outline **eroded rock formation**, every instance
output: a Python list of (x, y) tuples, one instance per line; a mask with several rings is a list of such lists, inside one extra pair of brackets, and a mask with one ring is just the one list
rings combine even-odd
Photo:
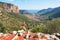
[(19, 13), (19, 9), (18, 6), (8, 3), (2, 2), (0, 2), (0, 11), (5, 10), (5, 11), (10, 12)]

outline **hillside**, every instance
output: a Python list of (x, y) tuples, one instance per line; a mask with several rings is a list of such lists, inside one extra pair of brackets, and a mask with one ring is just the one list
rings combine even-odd
[[(44, 9), (37, 11), (39, 10), (20, 10), (21, 14), (26, 14), (24, 15), (31, 19), (38, 20), (45, 20), (43, 21), (48, 20), (50, 20), (54, 18), (59, 18), (60, 16), (60, 7), (55, 7), (57, 8), (52, 8)], [(27, 16), (27, 14), (28, 14), (28, 15)]]
[(3, 12), (0, 12), (0, 32), (6, 32), (16, 30), (23, 29), (23, 27), (26, 27), (28, 30), (30, 26), (30, 28), (33, 27), (33, 25), (38, 25), (39, 23), (39, 22), (32, 20), (29, 19), (25, 16), (21, 14), (10, 13), (5, 11), (1, 11)]
[(39, 21), (40, 21), (40, 17), (35, 15), (29, 14), (24, 14), (25, 16), (32, 20)]
[(47, 9), (43, 9), (37, 12), (39, 14), (43, 14), (47, 12), (51, 12), (53, 9), (54, 8), (49, 8)]
[(39, 10), (20, 10), (20, 13), (24, 15), (30, 19), (32, 20), (39, 21), (40, 21), (40, 17), (35, 15), (35, 13)]
[(0, 11), (4, 10), (8, 12), (10, 12), (19, 13), (19, 9), (18, 6), (17, 6), (13, 4), (4, 2), (0, 2)]
[[(43, 11), (41, 11), (38, 13), (36, 14), (40, 14), (37, 16), (41, 15), (39, 16), (43, 19), (49, 20), (55, 18), (59, 18), (60, 16), (60, 7), (55, 7), (57, 8), (47, 9)], [(43, 13), (42, 14), (42, 12), (43, 12)]]

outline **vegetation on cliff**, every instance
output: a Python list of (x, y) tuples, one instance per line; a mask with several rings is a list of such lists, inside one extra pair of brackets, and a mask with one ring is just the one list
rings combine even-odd
[(10, 31), (23, 29), (23, 27), (26, 27), (28, 30), (30, 26), (30, 29), (32, 27), (39, 24), (39, 22), (28, 19), (27, 17), (21, 14), (9, 13), (5, 11), (2, 11), (0, 14), (1, 14), (0, 17), (0, 32), (6, 32)]
[(6, 12), (7, 11), (4, 11), (0, 12), (0, 32), (8, 32), (16, 30), (16, 31), (22, 29), (24, 29), (24, 31), (26, 27), (26, 30), (31, 30), (29, 31), (35, 32), (39, 32), (48, 33), (52, 34), (50, 33), (60, 33), (60, 18), (56, 18), (48, 21), (39, 21), (41, 22), (37, 21), (31, 20), (22, 14), (18, 14)]

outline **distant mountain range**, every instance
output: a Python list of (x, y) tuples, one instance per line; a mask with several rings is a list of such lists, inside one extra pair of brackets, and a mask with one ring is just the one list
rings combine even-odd
[(34, 14), (38, 12), (40, 10), (20, 10), (20, 13), (23, 14)]
[(50, 12), (54, 9), (53, 8), (49, 8), (47, 9), (43, 9), (37, 12), (37, 13), (41, 15), (41, 14), (45, 14), (46, 12)]
[(48, 20), (46, 19), (58, 18), (60, 17), (60, 7), (55, 7), (57, 8), (51, 8), (39, 10), (20, 10), (21, 14), (28, 14), (35, 15), (41, 18), (41, 19), (45, 19)]
[[(42, 19), (47, 19), (58, 18), (60, 17), (60, 7), (58, 7), (56, 8), (50, 9), (50, 12), (47, 8), (47, 11), (45, 13), (41, 14), (40, 13), (40, 17), (44, 18)], [(43, 10), (43, 12), (44, 12), (44, 11)], [(39, 14), (39, 13), (38, 12), (38, 14)]]
[(37, 14), (36, 13), (39, 11), (37, 10), (20, 10), (20, 13), (23, 14), (30, 19), (33, 20), (39, 21), (40, 19), (40, 17), (35, 15)]

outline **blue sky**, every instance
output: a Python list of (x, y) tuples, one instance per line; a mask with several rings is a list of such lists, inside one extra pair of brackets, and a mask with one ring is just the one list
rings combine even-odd
[(14, 4), (18, 6), (19, 8), (19, 9), (32, 10), (39, 10), (43, 9), (52, 8), (59, 7), (60, 5), (60, 0), (0, 0), (0, 2), (5, 2)]

